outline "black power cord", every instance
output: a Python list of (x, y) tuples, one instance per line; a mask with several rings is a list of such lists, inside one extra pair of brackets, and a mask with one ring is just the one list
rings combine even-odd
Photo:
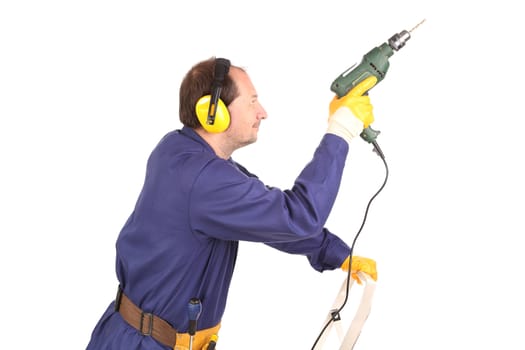
[(371, 197), (367, 205), (361, 225), (352, 243), (351, 248), (349, 259), (348, 277), (346, 283), (346, 292), (344, 300), (341, 306), (331, 312), (331, 317), (320, 332), (311, 349), (314, 350), (323, 334), (332, 322), (340, 320), (340, 313), (345, 306), (348, 300), (350, 285), (351, 273), (352, 259), (355, 245), (357, 240), (360, 235), (363, 228), (366, 222), (369, 210), (372, 202), (379, 194), (384, 188), (387, 182), (389, 174), (389, 169), (384, 155), (381, 149), (376, 141), (371, 141), (374, 147), (374, 151), (382, 160), (385, 166), (386, 173), (385, 178), (383, 183), (376, 193)]

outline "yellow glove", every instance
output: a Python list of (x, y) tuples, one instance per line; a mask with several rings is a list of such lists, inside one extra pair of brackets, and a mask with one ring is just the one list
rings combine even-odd
[[(351, 277), (355, 279), (358, 284), (362, 284), (360, 279), (357, 274), (357, 273), (361, 271), (369, 275), (375, 281), (377, 281), (377, 277), (376, 262), (369, 258), (362, 257), (356, 256), (352, 256)], [(350, 256), (345, 259), (345, 260), (341, 266), (341, 269), (346, 272), (348, 272)]]
[(356, 117), (361, 120), (365, 129), (374, 121), (373, 110), (373, 106), (371, 105), (369, 96), (364, 96), (362, 95), (372, 88), (377, 82), (377, 78), (374, 76), (369, 76), (353, 88), (344, 96), (339, 99), (336, 95), (331, 102), (329, 108), (330, 116), (332, 116), (339, 108), (344, 107), (348, 108), (354, 115)]
[(361, 96), (377, 83), (377, 78), (371, 75), (349, 91), (348, 94), (340, 98), (335, 95), (331, 102), (329, 108), (330, 115), (328, 128), (327, 132), (333, 134), (337, 135), (349, 142), (362, 132), (363, 128), (367, 127), (374, 121), (373, 110), (373, 106), (371, 105), (369, 96)]

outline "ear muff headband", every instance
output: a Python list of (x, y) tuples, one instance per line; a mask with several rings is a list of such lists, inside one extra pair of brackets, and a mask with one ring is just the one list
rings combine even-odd
[(214, 81), (212, 87), (211, 95), (204, 96), (199, 99), (195, 107), (196, 113), (200, 123), (206, 131), (216, 133), (221, 132), (227, 129), (230, 123), (230, 117), (228, 109), (220, 97), (223, 82), (229, 71), (230, 65), (230, 61), (223, 58), (217, 58), (215, 64)]

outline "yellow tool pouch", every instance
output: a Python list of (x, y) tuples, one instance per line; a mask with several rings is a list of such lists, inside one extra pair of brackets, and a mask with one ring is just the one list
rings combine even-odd
[[(213, 335), (217, 335), (220, 328), (220, 322), (219, 324), (211, 328), (201, 330), (196, 332), (193, 339), (193, 350), (207, 350), (210, 341)], [(187, 333), (177, 333), (176, 338), (176, 344), (173, 350), (189, 350), (190, 335)]]

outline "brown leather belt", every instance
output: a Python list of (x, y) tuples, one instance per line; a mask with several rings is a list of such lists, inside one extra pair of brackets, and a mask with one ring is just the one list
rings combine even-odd
[(177, 330), (171, 326), (168, 322), (153, 314), (145, 312), (135, 305), (123, 292), (120, 286), (119, 287), (115, 303), (115, 310), (119, 312), (124, 320), (143, 335), (147, 336), (151, 336), (156, 340), (165, 345), (173, 349), (175, 347), (177, 336)]

